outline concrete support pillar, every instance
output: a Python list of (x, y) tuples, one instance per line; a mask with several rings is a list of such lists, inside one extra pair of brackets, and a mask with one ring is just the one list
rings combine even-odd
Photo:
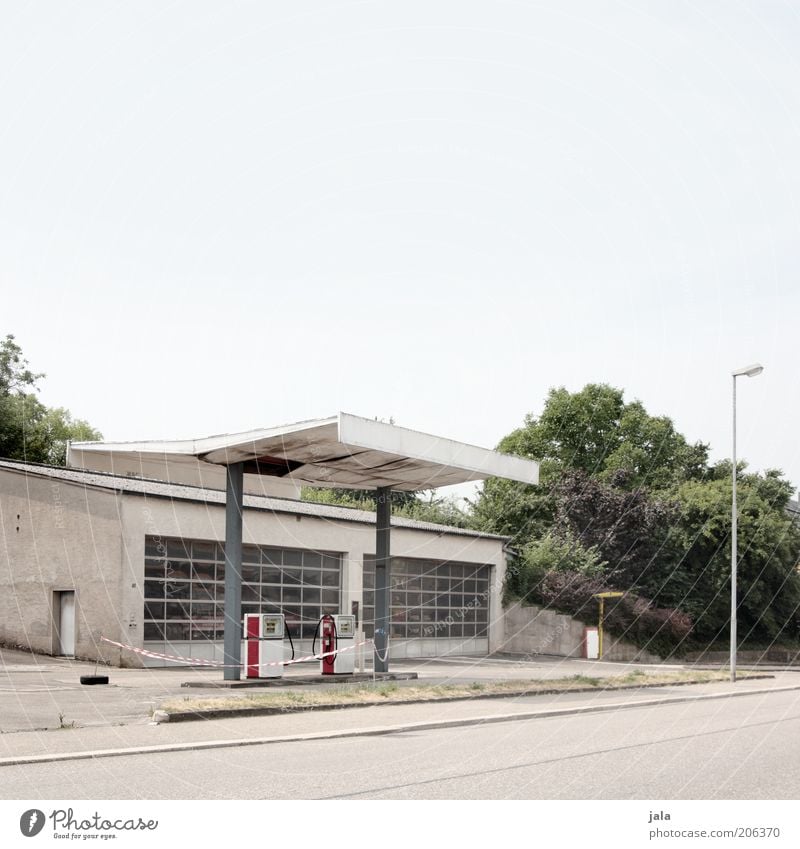
[(391, 488), (381, 487), (376, 490), (377, 507), (376, 526), (375, 596), (374, 669), (378, 672), (389, 672), (388, 646), (390, 627), (390, 597), (391, 575), (390, 549), (391, 505)]
[(226, 467), (226, 513), (225, 536), (224, 661), (224, 680), (240, 680), (242, 628), (241, 593), (242, 585), (243, 477), (243, 463), (236, 463)]

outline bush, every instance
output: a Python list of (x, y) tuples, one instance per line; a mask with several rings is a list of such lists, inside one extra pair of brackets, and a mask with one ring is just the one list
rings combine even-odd
[(568, 536), (558, 537), (552, 534), (548, 534), (529, 543), (523, 549), (520, 558), (508, 569), (506, 585), (506, 598), (525, 598), (536, 591), (536, 587), (552, 572), (576, 573), (588, 577), (600, 576), (605, 566), (596, 548), (586, 548), (578, 541)]
[[(651, 600), (632, 593), (626, 593), (622, 597), (606, 600), (604, 619), (604, 627), (607, 632), (661, 656), (667, 656), (682, 648), (693, 627), (692, 617), (675, 608), (656, 608)], [(540, 576), (525, 592), (514, 594), (519, 598), (538, 603), (588, 622), (597, 621), (600, 604), (594, 595), (611, 589), (601, 576), (574, 571), (553, 569)], [(518, 570), (515, 580), (531, 577), (532, 573)]]

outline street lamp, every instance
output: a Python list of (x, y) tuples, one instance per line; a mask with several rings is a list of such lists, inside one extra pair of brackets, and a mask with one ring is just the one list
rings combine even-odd
[(758, 375), (764, 370), (760, 364), (755, 364), (736, 370), (732, 373), (733, 383), (733, 447), (732, 470), (731, 561), (731, 611), (730, 634), (730, 682), (736, 682), (737, 626), (737, 564), (738, 560), (737, 551), (737, 467), (736, 444), (736, 378), (741, 376), (754, 377)]

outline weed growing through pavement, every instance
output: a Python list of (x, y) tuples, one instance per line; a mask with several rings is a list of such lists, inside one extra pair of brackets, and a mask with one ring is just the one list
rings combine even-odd
[(59, 729), (75, 729), (75, 721), (65, 722), (64, 718), (64, 714), (60, 712), (58, 716), (59, 716)]

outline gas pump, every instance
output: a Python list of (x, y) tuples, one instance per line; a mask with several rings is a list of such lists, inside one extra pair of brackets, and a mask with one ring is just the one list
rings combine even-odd
[(274, 678), (283, 676), (284, 649), (284, 638), (288, 635), (294, 659), (294, 647), (289, 630), (285, 623), (283, 614), (245, 614), (244, 619), (245, 655), (245, 678)]
[(341, 614), (337, 615), (325, 614), (319, 621), (311, 650), (315, 653), (317, 634), (321, 639), (321, 670), (321, 674), (353, 674), (355, 667), (355, 652), (351, 650), (347, 651), (342, 650), (353, 646), (355, 635), (355, 616)]

